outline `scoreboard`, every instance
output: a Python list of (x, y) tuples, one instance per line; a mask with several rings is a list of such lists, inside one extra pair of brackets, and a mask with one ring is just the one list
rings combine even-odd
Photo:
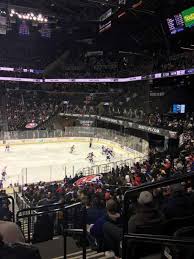
[(168, 18), (167, 21), (168, 26), (171, 34), (175, 34), (177, 33), (185, 30), (185, 26), (183, 18), (181, 14), (176, 14), (178, 15), (174, 15), (172, 18)]
[(186, 27), (190, 27), (194, 26), (194, 7), (192, 7), (186, 10), (181, 13), (183, 17), (185, 24)]
[(186, 30), (186, 28), (190, 28), (190, 27), (194, 26), (194, 7), (192, 7), (190, 8), (185, 10), (180, 13), (175, 15), (172, 17), (167, 19), (167, 23), (169, 30), (172, 35), (182, 31)]

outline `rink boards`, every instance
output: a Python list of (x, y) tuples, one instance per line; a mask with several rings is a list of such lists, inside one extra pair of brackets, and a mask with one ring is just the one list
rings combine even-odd
[[(21, 139), (13, 140), (15, 139), (9, 140), (0, 141), (0, 146), (4, 146), (7, 144), (9, 144), (11, 146), (15, 145), (42, 144), (62, 143), (69, 142), (76, 143), (82, 143), (84, 142), (89, 144), (90, 140), (90, 138), (86, 137), (59, 137), (55, 138), (47, 138), (27, 139)], [(96, 138), (92, 138), (93, 140), (93, 144), (97, 143), (99, 145), (103, 145), (108, 146), (114, 148), (120, 149), (124, 149), (125, 151), (132, 152), (138, 156), (140, 157), (144, 155), (143, 154), (128, 147), (121, 147), (121, 145), (115, 141), (105, 140), (107, 139)]]

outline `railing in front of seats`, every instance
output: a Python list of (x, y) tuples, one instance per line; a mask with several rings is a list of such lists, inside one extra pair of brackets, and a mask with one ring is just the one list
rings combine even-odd
[(12, 196), (8, 196), (8, 199), (11, 200), (12, 213), (12, 217), (14, 223), (15, 221), (15, 202), (13, 197)]
[(78, 171), (79, 172), (83, 172), (81, 173), (85, 176), (92, 175), (97, 175), (106, 173), (111, 172), (113, 168), (116, 169), (117, 165), (120, 169), (123, 166), (127, 166), (131, 167), (137, 162), (141, 163), (147, 160), (147, 156), (139, 156), (132, 158), (128, 159), (111, 162), (103, 164), (90, 166), (91, 167), (86, 167)]
[[(64, 203), (55, 203), (53, 204), (45, 205), (34, 207), (29, 207), (18, 211), (16, 215), (16, 221), (17, 223), (20, 227), (23, 233), (26, 240), (26, 242), (30, 243), (31, 242), (37, 242), (33, 239), (34, 231), (34, 225), (36, 224), (37, 220), (37, 218), (41, 216), (48, 215), (52, 216), (55, 218), (55, 222), (58, 222), (59, 217), (59, 213), (63, 213), (64, 209)], [(55, 228), (54, 231), (54, 235), (59, 235), (58, 231)]]
[(14, 190), (14, 197), (16, 204), (17, 205), (19, 210), (25, 209), (30, 207), (30, 206), (26, 199), (25, 198), (25, 197), (20, 196), (19, 193)]
[(63, 203), (58, 203), (30, 208), (26, 208), (21, 210), (17, 212), (16, 219), (17, 222), (24, 234), (27, 243), (33, 242), (34, 243), (36, 242), (33, 237), (34, 231), (34, 226), (36, 222), (38, 216), (45, 216), (43, 215), (56, 216), (55, 219), (59, 224), (59, 218), (57, 217), (59, 213), (62, 213), (63, 221), (61, 226), (62, 228), (60, 233), (57, 231), (56, 235), (63, 234), (64, 240), (64, 258), (67, 259), (67, 236), (71, 234), (76, 235), (82, 236), (83, 246), (83, 259), (86, 259), (86, 233), (87, 235), (86, 226), (86, 208), (80, 202), (67, 206)]
[[(134, 195), (143, 191), (148, 191), (152, 190), (156, 188), (168, 186), (172, 184), (180, 183), (181, 182), (193, 177), (194, 179), (194, 172), (191, 172), (186, 174), (180, 175), (163, 180), (147, 184), (144, 184), (140, 186), (132, 188), (127, 191), (124, 196), (124, 203), (123, 214), (124, 218), (123, 233), (122, 255), (122, 259), (127, 259), (127, 255), (126, 251), (127, 249), (126, 240), (129, 239), (138, 239), (139, 241), (144, 240), (145, 243), (147, 238), (151, 241), (151, 236), (155, 241), (157, 238), (157, 236), (142, 235), (138, 234), (134, 234), (128, 233), (128, 221), (127, 217), (128, 213), (127, 214), (128, 208), (128, 203), (129, 201)], [(168, 239), (168, 236), (163, 236), (162, 239), (158, 237), (158, 242), (163, 241), (165, 241), (165, 238)], [(194, 242), (194, 241), (192, 242), (192, 246)], [(172, 237), (169, 238), (172, 240)]]

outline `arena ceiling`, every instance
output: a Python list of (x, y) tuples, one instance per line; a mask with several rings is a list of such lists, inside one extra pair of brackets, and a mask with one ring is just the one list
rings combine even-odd
[[(181, 37), (173, 39), (170, 38), (164, 25), (164, 22), (166, 18), (179, 12), (193, 5), (193, 0), (127, 0), (126, 15), (119, 24), (115, 24), (111, 30), (101, 34), (98, 33), (99, 21), (99, 17), (110, 8), (114, 10), (119, 7), (118, 0), (40, 0), (36, 1), (32, 0), (10, 0), (8, 4), (33, 8), (49, 14), (56, 22), (56, 29), (62, 29), (64, 34), (60, 36), (66, 38), (69, 44), (79, 43), (87, 44), (89, 49), (96, 49), (101, 48), (109, 50), (111, 49), (131, 51), (144, 51), (162, 48), (167, 49), (173, 44), (174, 49), (179, 48), (183, 40), (186, 45), (188, 37), (190, 41), (190, 36), (186, 35), (182, 40)], [(193, 33), (191, 37), (193, 39)]]

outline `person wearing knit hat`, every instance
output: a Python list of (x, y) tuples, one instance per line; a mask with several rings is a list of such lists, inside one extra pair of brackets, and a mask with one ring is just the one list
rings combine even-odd
[(142, 205), (151, 203), (152, 201), (153, 203), (153, 197), (151, 193), (147, 191), (142, 191), (144, 192), (141, 192), (138, 199), (138, 203)]
[(138, 227), (149, 225), (149, 226), (153, 224), (158, 224), (162, 223), (164, 218), (159, 211), (155, 206), (153, 202), (153, 197), (152, 193), (147, 191), (142, 191), (144, 192), (141, 192), (137, 200), (138, 204), (136, 212), (133, 216), (131, 216), (128, 222), (128, 232), (130, 233), (134, 233), (136, 232)]

